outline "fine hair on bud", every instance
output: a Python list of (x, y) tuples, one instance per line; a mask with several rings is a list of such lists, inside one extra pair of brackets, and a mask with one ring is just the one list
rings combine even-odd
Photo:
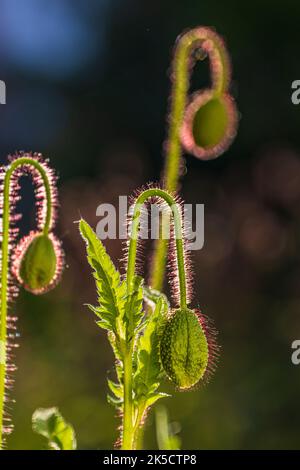
[(186, 151), (203, 160), (208, 160), (216, 158), (221, 154), (226, 151), (231, 144), (235, 137), (237, 128), (238, 115), (235, 103), (233, 99), (229, 94), (225, 93), (219, 96), (214, 94), (213, 90), (204, 90), (195, 94), (186, 109), (181, 131), (181, 142)]
[[(174, 98), (181, 96), (182, 108), (178, 112), (179, 125), (178, 130), (182, 147), (189, 153), (204, 161), (216, 158), (228, 149), (236, 134), (238, 119), (238, 114), (234, 100), (230, 94), (231, 76), (231, 69), (230, 58), (224, 41), (213, 29), (206, 27), (198, 27), (187, 31), (178, 38), (173, 61)], [(196, 62), (208, 57), (210, 68), (210, 87), (196, 92), (188, 97), (188, 90), (192, 73)]]
[(46, 235), (39, 232), (32, 232), (20, 241), (16, 248), (12, 267), (12, 271), (21, 285), (28, 291), (35, 294), (42, 294), (50, 290), (56, 286), (61, 276), (63, 263), (63, 254), (59, 240), (51, 233)]
[(165, 372), (168, 377), (180, 391), (188, 390), (196, 386), (202, 379), (206, 380), (208, 375), (213, 372), (218, 354), (218, 349), (215, 339), (216, 333), (213, 329), (208, 327), (208, 323), (199, 311), (186, 308), (179, 308), (170, 312), (163, 331), (160, 344), (160, 352), (161, 362)]
[[(5, 446), (5, 436), (11, 432), (13, 428), (10, 415), (10, 394), (14, 381), (13, 374), (16, 369), (14, 362), (14, 349), (19, 346), (16, 342), (16, 316), (10, 315), (9, 311), (12, 301), (16, 299), (20, 285), (34, 294), (41, 294), (53, 288), (57, 283), (62, 272), (64, 256), (60, 243), (53, 234), (58, 203), (57, 198), (56, 177), (54, 171), (48, 166), (48, 161), (43, 159), (41, 154), (29, 152), (19, 152), (8, 157), (9, 163), (0, 169), (0, 189), (1, 255), (0, 266), (1, 281), (0, 344), (0, 450)], [(37, 229), (17, 242), (19, 230), (17, 223), (21, 218), (21, 214), (16, 213), (17, 205), (20, 198), (20, 179), (24, 176), (28, 176), (32, 179), (35, 195), (35, 220)]]

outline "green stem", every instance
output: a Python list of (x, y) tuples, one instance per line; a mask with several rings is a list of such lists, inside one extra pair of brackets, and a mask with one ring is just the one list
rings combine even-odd
[(123, 429), (122, 450), (133, 450), (133, 437), (134, 433), (133, 428), (133, 411), (132, 388), (132, 347), (130, 346), (125, 354), (123, 363), (124, 369), (124, 408)]
[[(180, 38), (177, 45), (173, 61), (173, 70), (172, 74), (173, 80), (171, 110), (170, 108), (169, 130), (167, 142), (167, 148), (163, 181), (163, 186), (167, 191), (174, 192), (177, 190), (180, 176), (181, 166), (181, 148), (180, 133), (184, 116), (188, 96), (191, 68), (191, 54), (194, 49), (201, 46), (206, 41), (211, 42), (212, 47), (208, 53), (211, 61), (212, 83), (212, 88), (215, 94), (222, 94), (227, 88), (230, 73), (229, 69), (227, 53), (222, 41), (217, 34), (208, 28), (196, 28), (189, 31)], [(165, 270), (168, 246), (168, 240), (160, 239), (156, 241), (150, 276), (150, 285), (157, 290), (162, 290)], [(169, 222), (167, 215), (162, 220), (162, 224), (167, 225)], [(218, 64), (217, 68), (213, 68), (213, 64)]]
[[(146, 200), (152, 197), (159, 197), (165, 201), (171, 210), (174, 222), (174, 234), (175, 238), (178, 273), (180, 296), (180, 307), (185, 308), (187, 304), (187, 293), (186, 282), (183, 233), (181, 213), (174, 198), (164, 190), (154, 188), (143, 191), (136, 200), (133, 212), (128, 254), (127, 273), (127, 295), (131, 295), (134, 282), (135, 270), (141, 213), (141, 209)], [(140, 408), (134, 423), (133, 401), (132, 378), (133, 367), (132, 366), (132, 357), (134, 337), (127, 342), (127, 351), (124, 356), (124, 399), (123, 432), (123, 440), (122, 449), (132, 449), (135, 444), (135, 435), (140, 425), (140, 421), (142, 417), (143, 412)]]
[(181, 214), (175, 199), (167, 192), (161, 189), (154, 188), (143, 191), (136, 200), (133, 212), (131, 231), (131, 235), (129, 245), (127, 271), (127, 284), (128, 292), (131, 293), (134, 278), (139, 230), (141, 212), (141, 208), (147, 199), (154, 197), (158, 197), (162, 199), (167, 203), (171, 210), (174, 223), (174, 232), (176, 248), (176, 253), (178, 269), (178, 273), (180, 296), (180, 307), (185, 308), (187, 303), (186, 300), (187, 295), (185, 267), (184, 246), (182, 222)]
[(1, 295), (0, 318), (0, 449), (3, 449), (3, 426), (4, 410), (5, 392), (6, 360), (7, 315), (8, 292), (9, 263), (9, 244), (10, 212), (10, 186), (11, 178), (15, 170), (21, 166), (26, 165), (31, 165), (39, 172), (45, 186), (46, 198), (46, 215), (43, 229), (43, 233), (47, 234), (50, 228), (52, 212), (51, 189), (47, 173), (43, 167), (38, 161), (28, 157), (20, 157), (11, 163), (6, 172), (4, 177), (3, 200), (3, 229), (1, 253), (2, 257), (1, 262)]
[(146, 403), (142, 402), (139, 407), (135, 424), (134, 429), (134, 446), (135, 450), (141, 450), (142, 448), (144, 432), (144, 428), (141, 424), (144, 414), (146, 410)]

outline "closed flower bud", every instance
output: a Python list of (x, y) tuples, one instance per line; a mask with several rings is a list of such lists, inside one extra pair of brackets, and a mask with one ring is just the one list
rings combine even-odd
[(32, 232), (22, 239), (17, 247), (15, 252), (12, 270), (20, 283), (27, 290), (35, 294), (41, 294), (55, 287), (60, 277), (63, 263), (63, 255), (60, 243), (51, 233), (47, 235), (37, 232)]
[(186, 150), (199, 158), (204, 160), (216, 158), (227, 149), (236, 135), (237, 121), (237, 111), (234, 101), (229, 94), (215, 95), (213, 91), (209, 90), (204, 90), (195, 95), (191, 102), (187, 107), (181, 133), (181, 141)]
[(207, 330), (204, 320), (200, 313), (190, 309), (185, 308), (173, 311), (169, 316), (162, 335), (160, 347), (161, 362), (166, 374), (177, 387), (182, 390), (186, 390), (191, 388), (199, 382), (210, 368), (211, 361), (215, 356), (216, 348), (213, 342), (208, 341)]

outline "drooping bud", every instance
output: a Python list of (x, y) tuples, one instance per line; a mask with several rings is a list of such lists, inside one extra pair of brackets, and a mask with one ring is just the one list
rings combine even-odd
[(200, 313), (188, 308), (174, 310), (170, 314), (162, 335), (160, 346), (160, 353), (162, 365), (167, 375), (174, 384), (181, 390), (188, 390), (197, 384), (204, 376), (208, 371), (212, 369), (211, 364), (216, 354), (216, 349), (215, 344), (208, 339), (208, 333), (207, 326), (204, 319)]
[(231, 144), (236, 134), (238, 117), (235, 103), (232, 97), (226, 93), (220, 95), (216, 95), (213, 90), (204, 90), (195, 95), (190, 103), (187, 107), (181, 131), (181, 142), (185, 149), (197, 157), (204, 160), (214, 159), (224, 152)]
[(60, 243), (52, 233), (46, 235), (39, 232), (31, 232), (28, 236), (24, 237), (19, 243), (14, 254), (14, 258), (12, 270), (21, 285), (30, 292), (36, 294), (41, 294), (55, 287), (61, 275), (63, 263), (63, 254)]

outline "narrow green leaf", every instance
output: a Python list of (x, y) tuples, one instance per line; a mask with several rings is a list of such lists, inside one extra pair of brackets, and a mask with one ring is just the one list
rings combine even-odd
[(73, 427), (68, 423), (64, 419), (56, 407), (46, 409), (40, 408), (35, 411), (32, 417), (32, 425), (33, 431), (41, 435), (47, 439), (49, 448), (53, 450), (75, 450), (77, 446), (75, 434)]
[(158, 392), (160, 393), (156, 393), (149, 396), (146, 402), (146, 407), (150, 407), (151, 406), (155, 403), (159, 400), (159, 399), (164, 398), (172, 396), (166, 393)]
[[(154, 293), (157, 294), (153, 297), (155, 306), (154, 311), (148, 315), (145, 328), (138, 340), (137, 345), (137, 361), (136, 372), (134, 378), (134, 387), (137, 399), (150, 400), (153, 404), (159, 397), (156, 391), (158, 389), (160, 380), (162, 373), (162, 367), (160, 361), (159, 348), (159, 344), (162, 327), (167, 311), (168, 304), (164, 295)], [(147, 292), (151, 292), (148, 288)]]

